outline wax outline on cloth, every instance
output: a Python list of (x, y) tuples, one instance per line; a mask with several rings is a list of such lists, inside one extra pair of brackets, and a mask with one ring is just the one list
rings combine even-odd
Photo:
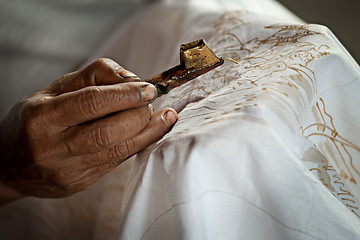
[[(302, 134), (307, 138), (318, 137), (322, 139), (319, 146), (314, 146), (328, 149), (329, 155), (340, 170), (340, 177), (338, 173), (325, 157), (319, 162), (318, 167), (308, 169), (311, 171), (316, 171), (316, 174), (325, 187), (340, 200), (343, 202), (346, 207), (358, 217), (360, 217), (358, 212), (359, 208), (356, 205), (357, 200), (354, 195), (346, 186), (342, 179), (346, 179), (350, 178), (350, 182), (357, 184), (352, 172), (351, 173), (351, 168), (356, 174), (360, 175), (359, 171), (353, 164), (353, 158), (349, 151), (352, 150), (360, 152), (360, 147), (341, 136), (338, 131), (334, 123), (334, 119), (332, 115), (328, 113), (324, 99), (321, 96), (312, 109), (316, 121), (306, 127), (301, 127)], [(340, 166), (339, 159), (345, 167), (345, 170)], [(337, 153), (340, 159), (336, 158)], [(336, 188), (332, 185), (337, 185), (337, 188)], [(348, 156), (348, 160), (344, 159)], [(329, 149), (335, 149), (335, 151)]]
[[(288, 25), (282, 26), (277, 25), (273, 26), (264, 26), (268, 29), (274, 28), (277, 31), (270, 36), (264, 39), (255, 38), (244, 43), (234, 34), (225, 29), (210, 40), (216, 46), (217, 41), (222, 42), (221, 38), (231, 37), (235, 39), (238, 45), (224, 46), (223, 51), (220, 49), (216, 49), (217, 54), (221, 54), (239, 61), (242, 68), (240, 72), (238, 67), (231, 66), (225, 69), (218, 70), (214, 70), (211, 79), (220, 78), (224, 78), (223, 72), (227, 72), (226, 78), (232, 73), (235, 73), (233, 79), (237, 81), (227, 91), (216, 94), (212, 94), (206, 98), (206, 105), (201, 107), (211, 109), (210, 100), (227, 95), (236, 94), (238, 97), (241, 93), (242, 98), (237, 102), (234, 101), (233, 111), (237, 111), (243, 108), (255, 107), (259, 106), (255, 101), (259, 92), (266, 91), (270, 91), (277, 92), (286, 97), (290, 97), (282, 88), (287, 87), (299, 89), (299, 86), (293, 82), (294, 78), (298, 78), (298, 81), (303, 81), (304, 77), (309, 80), (312, 91), (316, 91), (316, 82), (315, 73), (306, 65), (314, 59), (328, 54), (325, 48), (329, 47), (325, 45), (321, 45), (316, 49), (312, 43), (302, 42), (295, 48), (292, 46), (284, 51), (274, 51), (278, 56), (275, 61), (269, 63), (269, 59), (264, 58), (268, 53), (269, 49), (265, 50), (264, 57), (259, 52), (256, 56), (247, 56), (243, 59), (238, 58), (242, 56), (236, 54), (236, 51), (246, 51), (248, 55), (253, 52), (246, 45), (256, 43), (260, 46), (255, 46), (255, 49), (268, 42), (278, 44), (294, 43), (303, 37), (306, 37), (312, 34), (321, 34), (306, 29), (303, 25), (290, 26)], [(297, 75), (292, 75), (284, 81), (271, 82), (261, 80), (268, 79), (277, 73), (291, 68)], [(181, 122), (188, 118), (192, 118), (219, 113), (217, 110), (212, 112), (197, 114), (187, 112), (182, 114), (178, 122)], [(292, 27), (300, 29), (301, 33), (296, 33), (292, 38), (280, 36), (277, 38), (277, 34), (283, 34), (283, 31), (293, 31)], [(296, 63), (288, 65), (284, 62), (284, 58), (306, 59), (306, 63), (302, 64)], [(243, 75), (257, 69), (267, 70), (265, 74), (260, 77), (256, 74), (243, 77)], [(234, 21), (238, 20), (235, 16), (225, 17), (224, 22)], [(240, 20), (236, 26), (230, 29), (237, 29), (247, 22)], [(209, 91), (206, 91), (205, 87), (197, 86), (196, 87), (209, 95)], [(228, 49), (237, 47), (239, 49), (230, 51), (226, 52)], [(231, 111), (224, 111), (219, 114), (225, 115)], [(214, 27), (224, 23), (214, 23)], [(315, 92), (311, 92), (306, 95), (311, 95)], [(210, 119), (214, 116), (210, 116), (205, 119)], [(304, 51), (304, 46), (309, 48)], [(309, 101), (313, 96), (308, 96)], [(188, 91), (194, 91), (197, 89), (192, 89)], [(241, 73), (237, 77), (236, 73)], [(197, 110), (193, 107), (192, 111)]]
[[(190, 120), (194, 122), (203, 119), (198, 127), (195, 123), (192, 129), (184, 129), (178, 134), (191, 132), (195, 126), (199, 128), (225, 119), (230, 115), (245, 112), (263, 106), (269, 99), (280, 106), (276, 113), (295, 132), (309, 139), (309, 135), (305, 134), (303, 124), (308, 111), (312, 111), (311, 106), (320, 103), (314, 103), (314, 97), (319, 95), (316, 75), (309, 65), (313, 61), (331, 54), (331, 47), (319, 41), (311, 42), (313, 36), (327, 38), (321, 26), (310, 24), (286, 24), (260, 25), (255, 21), (262, 21), (257, 19), (251, 20), (252, 13), (244, 11), (228, 11), (212, 25), (218, 30), (208, 42), (219, 56), (236, 60), (239, 64), (228, 64), (216, 69), (208, 75), (209, 81), (221, 79), (220, 91), (213, 92), (199, 82), (194, 81), (192, 87), (180, 96), (182, 98), (195, 91), (201, 91), (205, 96), (200, 102), (187, 107), (179, 115), (178, 125)], [(266, 33), (265, 35), (246, 38), (241, 33), (243, 29), (253, 24), (257, 27), (259, 32)], [(340, 198), (347, 207), (357, 215), (354, 211), (354, 206), (348, 204), (348, 200)], [(350, 165), (353, 165), (351, 154), (345, 149), (344, 155), (350, 157)], [(283, 114), (284, 108), (289, 110), (294, 119), (289, 118), (289, 114)], [(343, 156), (339, 158), (344, 162), (347, 172), (350, 171)], [(219, 99), (227, 103), (220, 106), (215, 101)], [(342, 173), (341, 177), (346, 178), (347, 174)], [(314, 121), (315, 125), (322, 122)], [(339, 151), (336, 145), (334, 151)], [(337, 139), (341, 135), (337, 132)], [(246, 18), (250, 15), (250, 20)]]
[[(317, 101), (314, 108), (313, 106), (313, 112), (317, 122), (311, 124), (304, 128), (302, 128), (303, 134), (306, 138), (310, 138), (312, 136), (320, 136), (324, 137), (332, 142), (335, 148), (340, 156), (343, 163), (346, 169), (347, 173), (343, 170), (340, 173), (341, 177), (346, 179), (350, 178), (350, 181), (357, 185), (357, 183), (346, 161), (345, 162), (344, 154), (342, 154), (341, 150), (337, 144), (341, 146), (345, 152), (345, 153), (349, 158), (349, 162), (351, 167), (356, 174), (360, 176), (360, 172), (355, 167), (353, 164), (353, 159), (351, 155), (347, 149), (347, 147), (355, 150), (360, 152), (360, 147), (341, 136), (334, 125), (333, 118), (326, 110), (325, 103), (322, 97), (320, 97), (318, 103)], [(317, 128), (309, 133), (304, 133), (308, 130), (313, 127)], [(338, 168), (342, 169), (341, 168), (336, 158), (334, 158)], [(327, 129), (331, 133), (325, 133)]]

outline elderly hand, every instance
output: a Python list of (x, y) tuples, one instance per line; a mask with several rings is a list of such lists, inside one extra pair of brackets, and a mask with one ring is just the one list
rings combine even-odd
[(144, 82), (140, 82), (136, 76), (121, 67), (113, 61), (108, 59), (99, 59), (81, 70), (65, 75), (46, 88), (22, 100), (15, 105), (0, 125), (0, 203), (8, 202), (25, 196), (32, 196), (54, 198), (67, 196), (87, 188), (104, 175), (128, 158), (161, 138), (177, 120), (177, 113), (172, 109), (164, 109), (155, 114), (150, 104), (157, 96), (156, 88), (151, 84)]

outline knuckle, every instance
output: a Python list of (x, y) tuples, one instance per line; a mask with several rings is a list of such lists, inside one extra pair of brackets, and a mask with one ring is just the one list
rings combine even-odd
[(132, 155), (134, 147), (134, 141), (131, 139), (128, 140), (110, 149), (109, 154), (109, 158), (113, 160), (116, 160), (116, 162), (120, 162), (126, 159)]
[(50, 174), (52, 175), (48, 177), (50, 182), (55, 185), (62, 188), (62, 189), (66, 188), (69, 184), (70, 179), (67, 173), (61, 170), (59, 170), (54, 172), (52, 173), (54, 174)]
[(95, 60), (92, 64), (93, 69), (96, 70), (107, 68), (109, 68), (109, 63), (114, 62), (110, 59), (106, 58), (99, 58)]
[(43, 125), (43, 121), (45, 117), (43, 113), (43, 102), (45, 101), (42, 97), (40, 100), (34, 101), (28, 101), (21, 106), (21, 114), (23, 123), (26, 130), (32, 132), (34, 129), (34, 131), (38, 131), (39, 127)]
[(96, 146), (100, 149), (107, 148), (111, 146), (112, 142), (112, 132), (110, 128), (108, 127), (104, 127), (106, 128), (96, 128), (93, 132), (93, 138)]
[(86, 92), (85, 90), (80, 100), (80, 111), (86, 115), (91, 117), (95, 116), (102, 107), (103, 106), (104, 98), (102, 90), (98, 87), (92, 87), (94, 88), (89, 88)]
[(73, 142), (71, 141), (66, 140), (62, 142), (64, 142), (64, 145), (68, 155), (72, 157), (77, 155), (76, 147), (75, 147)]
[(105, 59), (103, 58), (99, 58), (95, 60), (94, 61), (92, 64), (95, 68), (99, 67), (104, 66), (105, 62)]
[(131, 139), (129, 139), (123, 143), (125, 151), (125, 154), (124, 159), (128, 158), (131, 154), (132, 152), (133, 154), (134, 145), (134, 141)]
[(107, 63), (107, 59), (105, 58), (98, 58), (89, 65), (82, 71), (83, 73), (83, 75), (87, 82), (89, 82), (90, 85), (97, 85), (97, 75), (100, 73), (106, 72), (110, 67), (109, 66)]

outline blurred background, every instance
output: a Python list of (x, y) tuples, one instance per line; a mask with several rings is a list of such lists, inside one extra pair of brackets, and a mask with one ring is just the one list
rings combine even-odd
[[(101, 43), (107, 40), (114, 30), (140, 9), (143, 3), (151, 0), (0, 0), (0, 119), (2, 119), (9, 110), (19, 99), (32, 93), (51, 83), (59, 77), (68, 72), (77, 69), (88, 60), (90, 53), (96, 52)], [(301, 18), (310, 23), (317, 23), (325, 25), (330, 28), (358, 62), (360, 62), (360, 31), (357, 25), (360, 23), (360, 19), (357, 7), (359, 0), (345, 0), (341, 1), (329, 0), (278, 0), (284, 5)]]
[(88, 59), (89, 53), (93, 53), (112, 32), (140, 6), (140, 0), (0, 0), (0, 119), (2, 119), (9, 110), (19, 99), (36, 91), (51, 83), (64, 74), (77, 68)]
[(360, 0), (344, 0), (340, 1), (336, 0), (303, 0), (299, 1), (295, 0), (276, 0), (286, 6), (291, 11), (305, 21), (309, 23), (315, 23), (327, 26), (335, 35), (356, 60), (359, 65), (360, 61), (360, 30), (359, 26), (360, 22), (360, 16), (359, 12), (360, 4)]

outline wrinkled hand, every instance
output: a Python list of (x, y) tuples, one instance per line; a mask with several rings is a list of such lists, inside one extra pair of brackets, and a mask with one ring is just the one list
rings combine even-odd
[(0, 180), (8, 201), (24, 196), (50, 197), (49, 198), (67, 196), (87, 188), (104, 175), (128, 158), (161, 138), (170, 128), (177, 118), (176, 112), (171, 109), (164, 109), (155, 114), (150, 104), (156, 97), (156, 88), (151, 84), (139, 81), (136, 76), (109, 59), (99, 59), (81, 70), (65, 75), (46, 88), (22, 100), (14, 106), (0, 126), (1, 161), (0, 166)]

